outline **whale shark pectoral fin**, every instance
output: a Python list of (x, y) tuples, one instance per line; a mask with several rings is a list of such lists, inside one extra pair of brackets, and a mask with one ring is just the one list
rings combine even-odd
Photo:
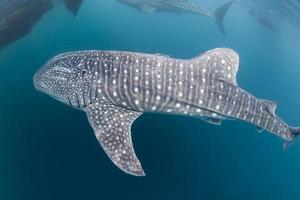
[(206, 122), (213, 125), (221, 125), (222, 121), (222, 119), (207, 117), (202, 117), (201, 119)]
[(268, 100), (261, 100), (261, 101), (266, 107), (267, 111), (273, 115), (274, 117), (275, 115), (275, 111), (277, 107), (277, 104), (275, 102)]
[(239, 56), (234, 50), (226, 48), (218, 48), (206, 52), (192, 59), (191, 61), (197, 65), (197, 66), (202, 68), (201, 73), (205, 72), (206, 74), (205, 70), (211, 72), (209, 73), (214, 73), (214, 76), (216, 80), (224, 81), (233, 85), (237, 86), (236, 76), (239, 66)]
[(131, 133), (130, 129), (132, 124), (136, 118), (140, 116), (142, 113), (129, 110), (113, 105), (109, 103), (97, 101), (86, 108), (86, 112), (90, 123), (100, 144), (108, 156), (116, 166), (117, 166), (123, 171), (129, 174), (137, 176), (144, 176), (145, 174), (138, 159), (136, 155), (132, 144)]

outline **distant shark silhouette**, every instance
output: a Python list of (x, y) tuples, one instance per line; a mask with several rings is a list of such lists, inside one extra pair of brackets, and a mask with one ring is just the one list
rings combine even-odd
[(76, 15), (79, 10), (81, 5), (83, 1), (84, 0), (63, 0), (64, 3), (67, 9), (71, 11), (74, 14), (72, 15)]
[[(10, 44), (23, 37), (27, 35), (33, 28), (41, 18), (47, 12), (52, 9), (54, 4), (61, 1), (47, 0), (0, 0), (0, 49), (4, 48)], [(69, 10), (75, 15), (76, 15), (83, 1), (84, 0), (63, 0), (63, 2), (68, 10)]]
[(21, 0), (23, 1), (17, 0), (0, 0), (0, 49), (1, 49), (20, 38), (28, 34), (43, 15), (53, 7), (53, 4), (51, 0), (42, 0), (44, 1), (36, 0)]
[(224, 17), (231, 6), (233, 2), (234, 1), (230, 1), (226, 3), (220, 7), (213, 13), (209, 12), (199, 5), (191, 2), (188, 0), (116, 0), (145, 13), (162, 12), (169, 12), (180, 13), (178, 14), (184, 13), (200, 15), (207, 17), (214, 20), (219, 30), (225, 35), (225, 29), (223, 23)]
[(249, 14), (254, 17), (254, 18), (260, 25), (269, 30), (273, 32), (274, 33), (280, 34), (280, 30), (279, 29), (275, 24), (268, 20), (264, 18), (259, 16), (253, 11), (249, 11)]
[(59, 55), (53, 58), (39, 70), (33, 77), (35, 88), (72, 107), (85, 111), (97, 138), (102, 147), (113, 163), (126, 173), (138, 176), (145, 175), (140, 163), (134, 152), (131, 137), (131, 125), (143, 112), (176, 114), (196, 117), (212, 124), (219, 125), (223, 119), (238, 119), (255, 125), (259, 131), (266, 130), (288, 141), (292, 141), (300, 132), (300, 128), (290, 127), (275, 114), (276, 104), (271, 101), (259, 99), (250, 94), (238, 86), (236, 80), (236, 75), (239, 65), (239, 58), (237, 53), (232, 50), (224, 48), (219, 48), (207, 52), (197, 57), (187, 60), (177, 59), (159, 55), (126, 52), (108, 51), (90, 51), (72, 52)]

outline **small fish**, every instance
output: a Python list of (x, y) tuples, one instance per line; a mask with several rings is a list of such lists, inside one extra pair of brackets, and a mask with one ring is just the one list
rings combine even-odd
[(194, 14), (204, 16), (214, 20), (219, 30), (225, 35), (225, 29), (223, 23), (224, 18), (228, 10), (231, 6), (233, 2), (234, 1), (230, 1), (225, 3), (221, 6), (213, 13), (211, 13), (199, 5), (194, 3), (187, 0), (118, 0), (118, 1), (136, 9), (145, 13), (162, 12), (171, 12), (180, 14), (185, 13), (190, 14)]
[(236, 76), (239, 65), (239, 56), (234, 50), (223, 48), (218, 48), (204, 53), (194, 58), (186, 60), (178, 59), (156, 54), (110, 51), (84, 51), (64, 53), (53, 58), (35, 73), (33, 80), (36, 89), (51, 96), (60, 101), (72, 107), (86, 112), (89, 121), (101, 146), (113, 163), (126, 173), (141, 177), (145, 174), (133, 148), (131, 137), (131, 127), (133, 122), (145, 112), (183, 115), (195, 117), (215, 125), (220, 125), (223, 119), (236, 119), (248, 122), (257, 127), (258, 131), (266, 130), (288, 141), (283, 147), (287, 148), (300, 132), (300, 128), (295, 128), (288, 125), (275, 114), (276, 104), (268, 100), (259, 99), (239, 87), (236, 80)]

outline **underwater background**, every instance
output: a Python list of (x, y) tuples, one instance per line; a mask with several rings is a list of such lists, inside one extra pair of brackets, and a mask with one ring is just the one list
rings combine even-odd
[[(249, 7), (236, 3), (232, 7), (225, 18), (226, 36), (222, 35), (211, 20), (204, 17), (166, 13), (145, 14), (112, 0), (86, 0), (75, 17), (59, 2), (44, 16), (27, 36), (0, 50), (0, 89), (1, 93), (0, 104), (0, 200), (63, 200), (67, 199), (112, 200), (120, 199), (141, 200), (186, 200), (211, 199), (215, 200), (234, 199), (250, 200), (255, 199), (290, 200), (300, 199), (300, 140), (296, 141), (287, 151), (283, 151), (281, 139), (267, 132), (258, 133), (252, 125), (237, 121), (224, 121), (221, 126), (213, 126), (198, 119), (178, 116), (154, 114), (145, 114), (136, 120), (132, 128), (132, 137), (135, 149), (147, 176), (143, 177), (136, 177), (125, 174), (111, 162), (99, 145), (84, 113), (64, 105), (34, 89), (32, 81), (33, 73), (52, 57), (62, 52), (88, 49), (133, 51), (164, 54), (179, 58), (190, 58), (216, 47), (226, 47), (235, 49), (240, 54), (240, 67), (237, 77), (238, 85), (259, 98), (273, 100), (278, 104), (276, 112), (289, 124), (300, 127), (300, 31), (294, 26), (281, 23), (279, 33), (273, 32), (258, 24), (248, 12)], [(210, 11), (226, 1), (217, 0), (211, 1), (197, 1), (204, 4)]]

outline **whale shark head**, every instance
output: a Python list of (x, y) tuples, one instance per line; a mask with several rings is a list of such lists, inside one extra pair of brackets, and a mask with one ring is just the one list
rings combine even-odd
[(45, 93), (58, 100), (64, 103), (68, 103), (68, 99), (67, 96), (69, 88), (68, 85), (72, 72), (73, 71), (71, 67), (65, 63), (63, 58), (61, 57), (63, 56), (58, 56), (54, 58), (53, 58), (36, 72), (33, 78), (34, 86), (38, 91)]

